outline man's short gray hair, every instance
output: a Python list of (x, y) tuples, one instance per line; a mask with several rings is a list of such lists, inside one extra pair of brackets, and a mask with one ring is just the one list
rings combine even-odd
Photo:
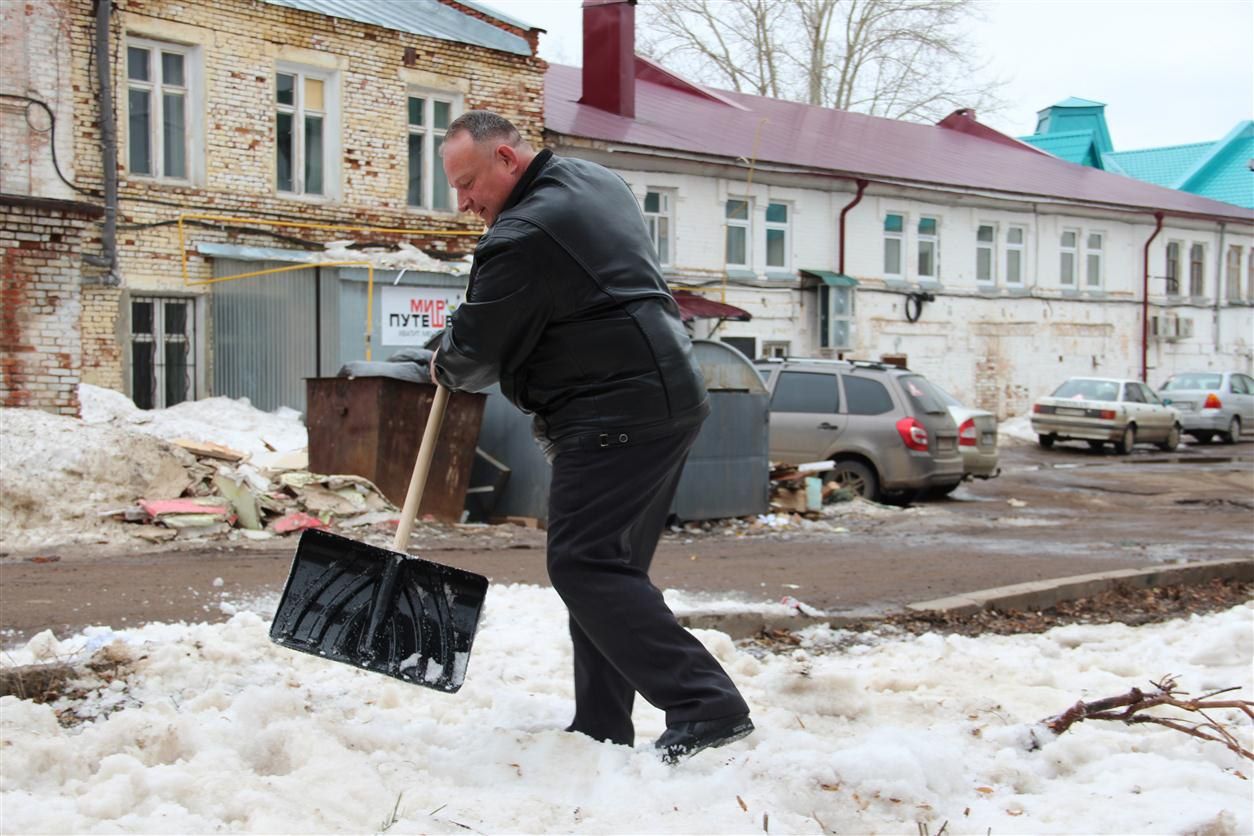
[(523, 143), (521, 134), (512, 122), (496, 113), (484, 110), (470, 110), (457, 118), (447, 127), (446, 136), (450, 137), (461, 130), (469, 133), (475, 142), (496, 141), (516, 147)]

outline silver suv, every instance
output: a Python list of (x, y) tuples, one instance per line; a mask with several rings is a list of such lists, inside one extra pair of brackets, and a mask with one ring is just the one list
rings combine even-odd
[(862, 497), (878, 501), (908, 501), (920, 492), (945, 493), (963, 480), (963, 463), (958, 444), (958, 430), (941, 396), (924, 377), (911, 371), (873, 362), (778, 358), (754, 363), (771, 393), (769, 443), (771, 461), (795, 464), (833, 459), (836, 467), (823, 478), (836, 480)]

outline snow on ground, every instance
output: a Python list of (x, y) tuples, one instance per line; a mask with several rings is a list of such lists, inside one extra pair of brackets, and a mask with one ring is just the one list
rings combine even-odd
[(196, 461), (189, 453), (159, 439), (103, 424), (86, 424), (78, 419), (30, 409), (0, 409), (0, 549), (47, 543), (64, 543), (104, 537), (124, 538), (123, 524), (105, 519), (100, 514), (126, 506), (145, 496), (178, 497), (190, 482), (183, 465)]
[(1028, 442), (1033, 444), (1037, 443), (1037, 434), (1032, 430), (1029, 415), (1023, 415), (1010, 417), (998, 425), (998, 445), (1016, 444), (1022, 442)]
[(249, 455), (250, 463), (263, 468), (282, 453), (304, 449), (307, 445), (307, 432), (298, 411), (285, 407), (269, 413), (253, 408), (247, 398), (213, 397), (195, 401), (186, 401), (164, 409), (140, 410), (129, 398), (115, 391), (82, 383), (79, 388), (82, 420), (88, 424), (106, 424), (168, 440), (181, 438), (222, 444)]
[[(663, 730), (662, 714), (641, 702), (636, 708), (637, 747), (615, 747), (561, 731), (571, 713), (570, 657), (563, 606), (547, 587), (492, 587), (464, 687), (456, 696), (434, 692), (277, 647), (267, 639), (269, 602), (219, 625), (155, 624), (121, 632), (99, 627), (59, 642), (45, 633), (12, 655), (15, 663), (121, 641), (137, 660), (128, 675), (92, 692), (77, 708), (85, 723), (64, 729), (51, 706), (0, 698), (0, 828), (9, 833), (120, 832), (357, 832), (422, 833), (509, 832), (634, 833), (911, 833), (925, 822), (930, 832), (972, 833), (1251, 833), (1250, 765), (1223, 747), (1162, 728), (1089, 721), (1054, 739), (1033, 724), (1081, 700), (1112, 696), (1172, 671), (1193, 694), (1239, 684), (1250, 695), (1254, 605), (1154, 626), (1067, 626), (1038, 635), (969, 637), (858, 635), (813, 628), (793, 653), (757, 658), (717, 631), (695, 631), (741, 685), (759, 730), (746, 740), (668, 768), (652, 754), (649, 741)], [(1247, 748), (1252, 734), (1232, 711), (1213, 717), (1237, 725)], [(1028, 749), (1034, 731), (1045, 741), (1038, 752)]]
[(124, 394), (83, 383), (79, 386), (82, 420), (31, 409), (0, 409), (0, 462), (4, 463), (0, 486), (0, 549), (97, 540), (122, 540), (127, 538), (127, 525), (107, 518), (108, 513), (135, 503), (138, 499), (176, 499), (190, 483), (183, 465), (196, 463), (194, 457), (170, 442), (180, 438), (222, 444), (248, 455), (249, 464), (263, 468), (307, 446), (307, 433), (298, 412), (283, 407), (272, 414), (253, 408), (246, 399), (210, 398), (158, 410), (141, 410)]

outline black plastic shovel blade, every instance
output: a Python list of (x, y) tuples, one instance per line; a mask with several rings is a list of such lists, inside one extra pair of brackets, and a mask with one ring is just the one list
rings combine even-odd
[(280, 645), (390, 676), (410, 683), (448, 692), (457, 692), (463, 681), (489, 581), (481, 575), (373, 546), (311, 528), (303, 532), (269, 633), (272, 640)]

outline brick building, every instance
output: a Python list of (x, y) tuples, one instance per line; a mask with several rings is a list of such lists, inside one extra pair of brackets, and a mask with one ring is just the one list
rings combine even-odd
[[(3, 401), (73, 412), (79, 380), (124, 391), (145, 408), (213, 394), (238, 395), (215, 369), (215, 361), (247, 377), (260, 352), (287, 351), (276, 374), (293, 380), (349, 358), (316, 342), (296, 352), (289, 345), (301, 304), (322, 297), (312, 332), (333, 343), (346, 298), (370, 308), (381, 303), (382, 286), (366, 300), (355, 265), (321, 268), (329, 240), (353, 240), (351, 262), (362, 244), (449, 255), (467, 251), (480, 227), (477, 219), (459, 215), (437, 159), (443, 128), (464, 109), (487, 108), (506, 114), (537, 144), (543, 131), (543, 62), (534, 55), (538, 31), (467, 2), (435, 0), (340, 2), (333, 0), (217, 0), (213, 4), (154, 0), (46, 0), (2, 4), (4, 41), (0, 46), (0, 195), (4, 266)], [(115, 247), (109, 247), (107, 159), (111, 156), (117, 170)], [(210, 279), (296, 264), (310, 265), (295, 273), (212, 283)], [(252, 312), (247, 334), (224, 335), (216, 316)], [(388, 281), (421, 288), (424, 271), (387, 273)], [(101, 78), (93, 56), (108, 54), (107, 74)], [(53, 335), (46, 321), (51, 317), (66, 334)], [(109, 149), (109, 121), (117, 138)]]

